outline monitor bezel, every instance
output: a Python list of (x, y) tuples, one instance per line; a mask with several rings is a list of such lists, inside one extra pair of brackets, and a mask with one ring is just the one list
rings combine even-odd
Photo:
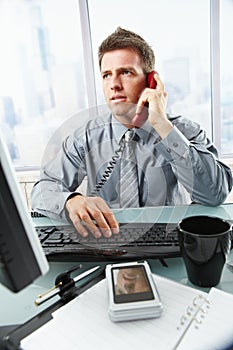
[(7, 148), (2, 135), (0, 133), (0, 282), (14, 292), (18, 292), (35, 281), (36, 278), (46, 273), (49, 269), (48, 263), (38, 238), (26, 205), (26, 201), (23, 197), (22, 191), (17, 180), (15, 171)]

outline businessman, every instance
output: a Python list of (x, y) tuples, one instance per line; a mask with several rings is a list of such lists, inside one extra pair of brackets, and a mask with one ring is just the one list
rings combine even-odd
[[(102, 235), (108, 237), (119, 232), (118, 224), (111, 209), (132, 206), (138, 207), (165, 205), (178, 205), (187, 203), (187, 192), (189, 196), (188, 203), (193, 202), (206, 205), (218, 205), (224, 202), (232, 187), (232, 178), (230, 169), (223, 163), (219, 161), (216, 148), (206, 135), (205, 131), (196, 123), (182, 116), (172, 116), (167, 113), (167, 94), (162, 79), (156, 72), (152, 73), (152, 85), (148, 86), (148, 74), (154, 70), (155, 62), (154, 52), (145, 40), (135, 33), (118, 27), (117, 30), (106, 38), (99, 47), (99, 62), (103, 91), (109, 111), (106, 115), (95, 116), (65, 139), (61, 149), (55, 158), (43, 167), (40, 179), (34, 186), (31, 199), (33, 209), (51, 217), (66, 218), (72, 222), (81, 236), (86, 237), (89, 233), (98, 238)], [(122, 175), (121, 171), (128, 167), (125, 154), (128, 145), (131, 145), (131, 154), (136, 158), (130, 163), (134, 163), (135, 177), (132, 170), (129, 170), (128, 175)], [(85, 177), (87, 177), (87, 194), (83, 194), (76, 192)], [(134, 131), (129, 142), (125, 136), (128, 130)], [(127, 163), (122, 164), (123, 158)]]

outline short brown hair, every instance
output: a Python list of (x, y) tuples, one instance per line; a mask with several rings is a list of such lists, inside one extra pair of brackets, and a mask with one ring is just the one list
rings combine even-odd
[(144, 67), (143, 68), (146, 74), (153, 70), (154, 70), (155, 60), (154, 52), (147, 42), (141, 37), (137, 34), (131, 31), (118, 27), (115, 32), (111, 34), (103, 41), (99, 47), (98, 52), (99, 66), (101, 69), (101, 64), (104, 54), (110, 51), (126, 48), (130, 48), (136, 50), (139, 54), (143, 62)]

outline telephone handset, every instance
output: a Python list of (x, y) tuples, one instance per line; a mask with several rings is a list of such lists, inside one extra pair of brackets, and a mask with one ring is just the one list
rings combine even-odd
[[(146, 120), (148, 116), (148, 107), (149, 107), (148, 103), (145, 103), (144, 107), (141, 113), (140, 114), (136, 114), (132, 121), (133, 126), (138, 128), (142, 127)], [(152, 71), (148, 74), (147, 79), (147, 87), (152, 89), (156, 89), (157, 83), (157, 82), (154, 78), (154, 74), (158, 72), (154, 71)]]
[(155, 73), (158, 74), (156, 71), (152, 71), (148, 74), (147, 79), (147, 81), (148, 87), (152, 89), (156, 89), (157, 85), (157, 81), (154, 79), (154, 75)]

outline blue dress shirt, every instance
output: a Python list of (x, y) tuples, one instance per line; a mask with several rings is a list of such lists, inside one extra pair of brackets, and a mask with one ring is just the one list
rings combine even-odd
[[(139, 190), (140, 206), (161, 206), (186, 204), (192, 201), (202, 204), (215, 206), (224, 202), (232, 187), (232, 177), (230, 168), (218, 160), (218, 155), (215, 147), (198, 124), (184, 117), (167, 115), (174, 127), (165, 139), (161, 139), (157, 133), (147, 121), (141, 129), (136, 129), (136, 141), (135, 154), (137, 161), (139, 188), (134, 190)], [(127, 128), (116, 119), (113, 115), (109, 114), (97, 117), (86, 122), (84, 126), (77, 129), (65, 139), (60, 150), (53, 159), (45, 163), (42, 167), (40, 179), (34, 186), (31, 197), (33, 209), (53, 218), (65, 218), (64, 206), (68, 197), (77, 190), (85, 177), (87, 178), (87, 195), (91, 194), (106, 172), (107, 167), (121, 144), (123, 136)], [(108, 204), (112, 208), (118, 208), (120, 202), (119, 195), (120, 157), (116, 159), (110, 175), (98, 193)], [(46, 157), (51, 158), (50, 154)]]

